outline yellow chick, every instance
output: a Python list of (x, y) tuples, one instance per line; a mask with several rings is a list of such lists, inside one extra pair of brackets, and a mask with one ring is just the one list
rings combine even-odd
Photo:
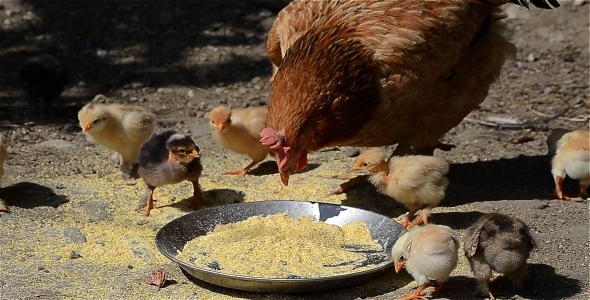
[(240, 154), (246, 155), (253, 160), (251, 163), (241, 170), (229, 171), (225, 174), (231, 174), (245, 176), (251, 168), (265, 159), (270, 153), (269, 147), (262, 145), (260, 141), (260, 131), (266, 127), (266, 119), (267, 109), (262, 107), (253, 107), (242, 109), (233, 109), (223, 106), (218, 106), (209, 113), (209, 125), (212, 131), (212, 138), (221, 146)]
[[(410, 228), (421, 223), (427, 224), (432, 209), (437, 206), (445, 196), (445, 191), (449, 183), (446, 175), (449, 170), (449, 165), (444, 159), (431, 156), (409, 156), (393, 157), (387, 162), (387, 154), (379, 148), (372, 148), (362, 153), (356, 160), (351, 170), (364, 170), (373, 173), (367, 178), (381, 193), (394, 198), (409, 209), (409, 213), (405, 220), (400, 223), (405, 227)], [(413, 218), (420, 209), (419, 217)]]
[[(0, 134), (0, 179), (2, 178), (4, 171), (4, 162), (8, 157), (8, 153), (4, 145), (2, 140), (2, 136)], [(0, 211), (7, 211), (7, 209), (3, 201), (0, 198)]]
[[(570, 201), (576, 198), (583, 197), (590, 182), (590, 131), (579, 130), (564, 134), (558, 141), (556, 153), (552, 161), (552, 172), (556, 186), (556, 194), (557, 198)], [(562, 185), (566, 175), (573, 179), (579, 180), (580, 188), (578, 194), (571, 198), (563, 194)]]
[[(78, 117), (83, 131), (86, 135), (88, 141), (102, 145), (119, 153), (121, 157), (121, 169), (127, 173), (136, 173), (130, 169), (136, 167), (140, 148), (150, 137), (154, 130), (156, 115), (144, 108), (139, 106), (114, 104), (104, 105), (91, 102), (79, 110)], [(137, 178), (137, 174), (129, 174), (133, 177)]]
[(455, 287), (444, 286), (450, 274), (457, 265), (458, 255), (459, 241), (452, 229), (446, 226), (430, 224), (410, 230), (403, 235), (397, 240), (392, 249), (392, 255), (396, 273), (405, 268), (413, 277), (417, 282), (419, 286), (413, 293), (401, 299), (407, 300), (412, 299), (426, 299), (421, 292), (427, 287), (430, 279), (436, 280), (440, 285), (434, 290), (437, 292)]

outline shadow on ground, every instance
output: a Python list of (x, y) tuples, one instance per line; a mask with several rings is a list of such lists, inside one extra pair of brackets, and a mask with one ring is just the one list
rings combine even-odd
[(51, 188), (31, 182), (21, 182), (10, 186), (0, 189), (0, 198), (5, 201), (7, 205), (12, 206), (29, 209), (41, 206), (47, 206), (56, 208), (70, 201), (66, 196), (56, 194)]

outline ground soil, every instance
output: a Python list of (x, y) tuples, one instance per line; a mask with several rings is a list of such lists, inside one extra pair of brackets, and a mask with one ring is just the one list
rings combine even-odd
[[(371, 186), (361, 186), (343, 195), (329, 195), (340, 182), (335, 176), (348, 170), (353, 159), (342, 149), (327, 149), (310, 155), (311, 169), (293, 177), (288, 188), (281, 186), (273, 160), (263, 164), (245, 178), (223, 175), (223, 171), (247, 165), (247, 159), (222, 149), (212, 141), (207, 124), (206, 113), (219, 104), (241, 107), (266, 105), (269, 97), (271, 65), (265, 51), (266, 34), (283, 1), (34, 1), (1, 1), (0, 16), (0, 131), (9, 152), (0, 194), (11, 212), (0, 214), (0, 299), (307, 299), (395, 299), (417, 287), (410, 276), (389, 270), (368, 284), (323, 294), (286, 296), (249, 293), (218, 287), (189, 277), (156, 250), (153, 236), (166, 222), (189, 212), (190, 183), (157, 189), (157, 206), (149, 218), (133, 211), (145, 188), (142, 181), (121, 177), (109, 150), (87, 142), (77, 123), (76, 112), (97, 94), (105, 94), (111, 102), (145, 105), (158, 115), (157, 131), (172, 129), (190, 134), (201, 148), (205, 170), (201, 180), (206, 199), (214, 205), (275, 199), (313, 200), (363, 208), (396, 218), (406, 210), (392, 199), (378, 194)], [(520, 218), (530, 225), (538, 246), (530, 259), (530, 271), (524, 289), (513, 291), (509, 285), (492, 287), (508, 299), (589, 299), (589, 256), (588, 203), (553, 200), (554, 187), (545, 140), (551, 130), (589, 128), (589, 23), (588, 4), (578, 5), (568, 2), (554, 11), (510, 9), (510, 38), (519, 50), (515, 61), (508, 62), (499, 81), (492, 87), (488, 99), (443, 139), (457, 147), (448, 152), (436, 152), (452, 162), (447, 196), (433, 214), (432, 221), (452, 227), (460, 234), (484, 212), (503, 212)], [(42, 119), (28, 109), (17, 75), (18, 67), (26, 57), (47, 52), (57, 57), (69, 71), (69, 84), (55, 105), (55, 115)], [(434, 294), (432, 298), (473, 299), (475, 282), (463, 257), (448, 282), (463, 288)], [(159, 267), (170, 271), (168, 285), (160, 289), (146, 284), (144, 278)], [(517, 126), (495, 126), (495, 117), (507, 118)], [(575, 192), (578, 183), (566, 181), (567, 193)], [(510, 140), (528, 136), (533, 140), (517, 144)]]

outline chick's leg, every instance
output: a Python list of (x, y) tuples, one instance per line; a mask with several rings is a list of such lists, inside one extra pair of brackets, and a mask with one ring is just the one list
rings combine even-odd
[(423, 295), (422, 292), (426, 287), (427, 287), (428, 283), (425, 283), (421, 285), (411, 294), (406, 295), (402, 298), (396, 299), (399, 300), (413, 300), (418, 299), (423, 300), (427, 300), (428, 298)]
[(579, 187), (580, 188), (578, 193), (575, 197), (579, 198), (584, 197), (584, 196), (586, 192), (586, 188), (587, 190), (588, 185), (584, 184), (580, 184)]
[(414, 226), (413, 223), (414, 217), (419, 208), (412, 208), (404, 220), (403, 220), (399, 223), (406, 228), (410, 228)]
[(439, 282), (439, 284), (434, 290), (434, 292), (440, 292), (450, 290), (458, 289), (461, 287), (459, 286), (449, 286), (444, 284), (446, 283), (442, 282)]
[(563, 190), (563, 184), (564, 178), (560, 176), (556, 176), (555, 178), (556, 190), (556, 194), (555, 196), (560, 199), (564, 199)]
[(203, 198), (201, 189), (199, 184), (198, 181), (192, 181), (193, 189), (193, 197), (192, 202), (190, 208), (195, 210), (200, 208)]
[(136, 211), (141, 211), (139, 210), (145, 209), (145, 215), (148, 216), (150, 215), (150, 211), (154, 208), (154, 206), (153, 202), (155, 201), (153, 198), (153, 193), (156, 187), (148, 186), (148, 189), (145, 196), (141, 200), (139, 205), (136, 209)]
[(260, 162), (262, 161), (260, 160), (253, 160), (249, 165), (242, 169), (240, 170), (228, 171), (224, 174), (235, 175), (245, 176), (248, 173), (250, 169)]
[(332, 193), (335, 194), (339, 194), (343, 193), (349, 189), (356, 186), (363, 184), (368, 182), (369, 175), (362, 175), (353, 178), (339, 185), (339, 187)]

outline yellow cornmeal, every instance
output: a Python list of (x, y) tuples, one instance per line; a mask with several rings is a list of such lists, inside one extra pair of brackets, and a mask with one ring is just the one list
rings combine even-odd
[(303, 216), (296, 220), (285, 213), (265, 217), (257, 216), (251, 217), (244, 221), (225, 225), (218, 225), (212, 232), (188, 242), (177, 256), (180, 260), (193, 263), (198, 267), (219, 271), (223, 273), (253, 277), (276, 278), (298, 278), (331, 276), (345, 274), (371, 268), (385, 261), (386, 256), (380, 244), (373, 240), (366, 224), (359, 221), (352, 222), (341, 227), (317, 221), (311, 216)]

